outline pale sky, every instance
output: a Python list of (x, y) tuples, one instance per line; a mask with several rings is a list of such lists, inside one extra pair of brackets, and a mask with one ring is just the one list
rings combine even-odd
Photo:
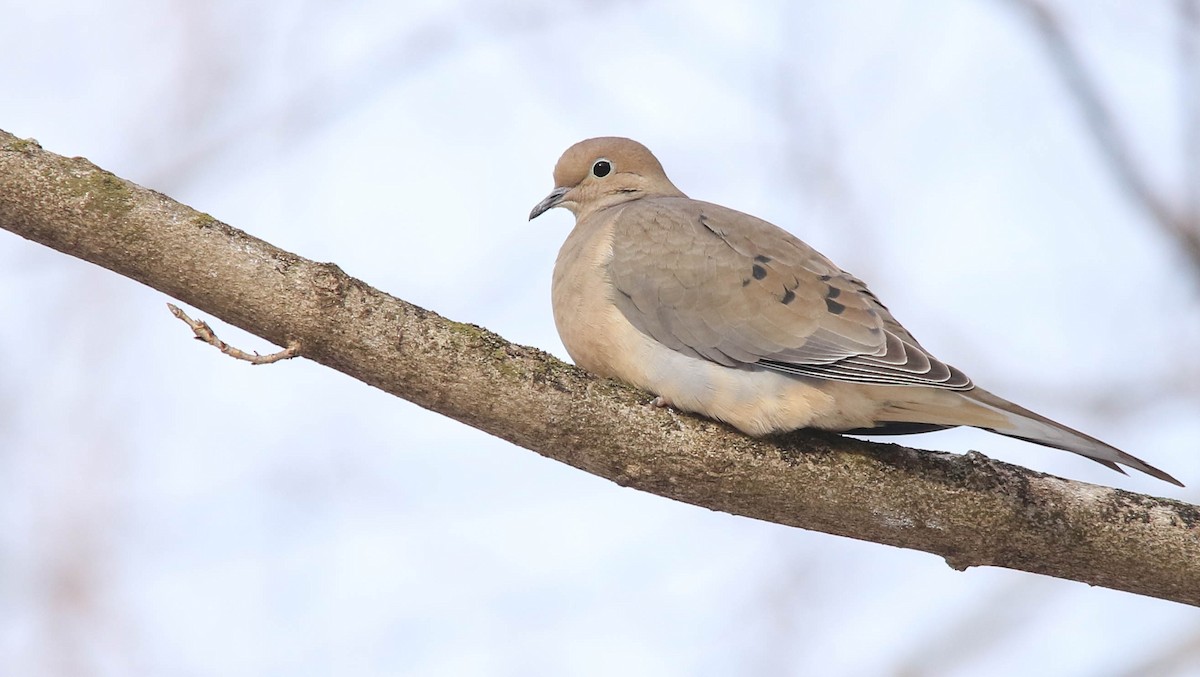
[[(573, 219), (562, 209), (528, 224), (528, 210), (550, 190), (552, 165), (568, 144), (593, 135), (627, 135), (650, 146), (682, 191), (774, 221), (865, 280), (925, 346), (993, 391), (1115, 444), (1180, 477), (1186, 490), (1137, 474), (1126, 478), (1076, 456), (969, 429), (893, 440), (917, 447), (984, 454), (1069, 478), (1197, 502), (1200, 483), (1200, 309), (1196, 271), (1116, 184), (1028, 21), (1008, 2), (541, 3), (146, 3), (7, 2), (0, 43), (0, 127), (68, 157), (78, 155), (306, 258), (329, 262), (400, 298), (565, 358), (549, 306), (550, 268)], [(199, 343), (166, 311), (168, 296), (0, 231), (0, 675), (1115, 675), (1144, 673), (1144, 665), (1200, 638), (1195, 611), (1176, 604), (998, 568), (956, 572), (929, 555), (737, 518), (626, 489), (510, 445), (303, 360), (251, 368)], [(1185, 199), (1176, 2), (1094, 3), (1052, 1), (1089, 62), (1144, 168), (1169, 200)], [(273, 346), (199, 313), (237, 347), (268, 353)], [(1156, 673), (1200, 676), (1200, 654), (1195, 650)]]

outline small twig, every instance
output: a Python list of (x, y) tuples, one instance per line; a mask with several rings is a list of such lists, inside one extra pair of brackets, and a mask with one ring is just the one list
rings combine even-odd
[(178, 307), (168, 302), (168, 307), (174, 316), (187, 324), (193, 331), (196, 339), (207, 343), (215, 347), (223, 353), (237, 359), (245, 361), (255, 365), (268, 364), (298, 356), (300, 349), (300, 344), (296, 341), (290, 341), (286, 348), (278, 352), (266, 355), (248, 353), (230, 345), (218, 338), (215, 333), (206, 322), (192, 319)]

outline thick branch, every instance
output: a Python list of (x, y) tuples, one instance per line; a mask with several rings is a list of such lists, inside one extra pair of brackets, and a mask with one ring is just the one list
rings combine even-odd
[(135, 279), (279, 345), (299, 345), (300, 354), (386, 391), (557, 460), (621, 484), (701, 506), (773, 522), (935, 553), (957, 568), (992, 564), (1200, 605), (1200, 508), (1186, 504), (1052, 477), (988, 460), (979, 454), (949, 455), (820, 434), (796, 433), (773, 442), (750, 439), (718, 424), (645, 406), (646, 394), (589, 375), (538, 350), (514, 345), (479, 327), (454, 322), (371, 288), (332, 265), (313, 262), (281, 250), (167, 198), (106, 173), (81, 158), (68, 159), (43, 151), (37, 144), (0, 132), (0, 227)]

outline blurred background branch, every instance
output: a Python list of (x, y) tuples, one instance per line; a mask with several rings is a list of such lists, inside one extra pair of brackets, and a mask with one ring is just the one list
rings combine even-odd
[(1179, 20), (1179, 59), (1181, 115), (1184, 127), (1184, 179), (1183, 188), (1185, 201), (1186, 219), (1193, 231), (1200, 230), (1200, 0), (1177, 0)]
[(1122, 122), (1104, 95), (1097, 80), (1050, 2), (1043, 0), (1010, 0), (1028, 20), (1033, 33), (1045, 48), (1053, 68), (1067, 88), (1111, 174), (1132, 201), (1143, 209), (1149, 220), (1178, 244), (1196, 274), (1200, 275), (1200, 130), (1200, 106), (1197, 102), (1197, 88), (1200, 84), (1200, 54), (1197, 50), (1200, 33), (1199, 9), (1195, 0), (1178, 0), (1178, 23), (1180, 39), (1179, 82), (1182, 114), (1182, 146), (1187, 149), (1183, 168), (1182, 199), (1172, 200), (1168, 191), (1155, 186), (1144, 166), (1133, 151)]

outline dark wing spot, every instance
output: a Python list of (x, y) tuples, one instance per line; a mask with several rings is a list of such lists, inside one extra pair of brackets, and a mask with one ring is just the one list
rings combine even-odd
[(796, 295), (792, 289), (786, 289), (781, 301), (785, 305), (789, 304), (795, 300)]
[(752, 274), (755, 280), (760, 280), (764, 279), (767, 273), (766, 269), (759, 265), (755, 264), (752, 268)]
[(836, 315), (840, 315), (846, 308), (844, 305), (832, 300), (833, 299), (826, 298), (826, 302), (827, 310), (831, 313)]
[(841, 294), (841, 289), (837, 287), (830, 285), (827, 290), (826, 298), (831, 299), (837, 298)]
[(742, 286), (745, 287), (749, 285), (750, 283), (750, 278), (743, 278), (742, 281)]
[(770, 263), (772, 259), (770, 257), (763, 255), (758, 255), (754, 257), (754, 261), (765, 264), (766, 263)]
[(822, 275), (818, 278), (823, 282), (827, 282), (832, 279), (832, 275)]

